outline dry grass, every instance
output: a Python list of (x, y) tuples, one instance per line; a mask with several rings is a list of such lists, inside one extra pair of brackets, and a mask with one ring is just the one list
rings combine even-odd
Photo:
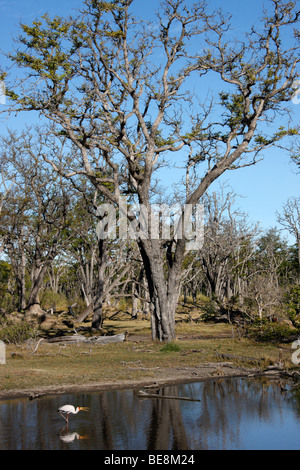
[[(105, 332), (115, 334), (126, 331), (130, 334), (127, 342), (101, 345), (74, 344), (70, 345), (52, 344), (41, 342), (36, 351), (34, 351), (37, 340), (30, 344), (17, 346), (7, 345), (7, 365), (0, 365), (0, 392), (19, 389), (36, 389), (47, 386), (73, 384), (117, 383), (121, 381), (139, 381), (154, 377), (157, 369), (170, 368), (194, 367), (200, 363), (222, 360), (220, 354), (236, 356), (230, 360), (237, 365), (256, 365), (254, 359), (259, 360), (262, 366), (278, 361), (279, 349), (276, 345), (266, 344), (258, 344), (245, 339), (238, 339), (237, 335), (232, 335), (233, 331), (230, 325), (220, 324), (190, 323), (178, 323), (176, 329), (178, 349), (174, 351), (163, 351), (161, 342), (151, 341), (150, 324), (148, 320), (106, 320), (104, 326)], [(283, 358), (289, 366), (292, 352), (290, 345), (286, 345), (281, 352)]]

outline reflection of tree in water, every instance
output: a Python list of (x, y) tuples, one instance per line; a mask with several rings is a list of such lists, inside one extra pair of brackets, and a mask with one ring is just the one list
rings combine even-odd
[(295, 384), (291, 394), (291, 396), (289, 400), (290, 401), (294, 403), (295, 402), (296, 407), (295, 405), (296, 411), (298, 416), (300, 416), (300, 385), (299, 382), (297, 386), (297, 384)]
[(212, 449), (239, 448), (240, 444), (241, 425), (248, 420), (262, 419), (266, 421), (272, 418), (272, 410), (276, 407), (277, 413), (282, 406), (282, 398), (280, 384), (270, 383), (266, 380), (257, 380), (248, 381), (241, 379), (219, 379), (211, 381), (207, 381), (196, 384), (189, 384), (179, 387), (175, 386), (163, 389), (160, 393), (164, 395), (183, 396), (200, 399), (200, 402), (181, 402), (176, 400), (162, 399), (152, 399), (151, 418), (147, 438), (147, 448), (153, 450), (178, 449)]
[(93, 428), (92, 434), (94, 442), (94, 448), (106, 450), (110, 450), (122, 448), (127, 448), (130, 444), (130, 440), (134, 434), (133, 423), (138, 420), (135, 411), (132, 406), (130, 398), (132, 394), (131, 391), (110, 391), (98, 393), (94, 395), (92, 404), (94, 416), (98, 419), (94, 419), (92, 424)]
[(199, 417), (195, 420), (185, 420), (185, 425), (190, 431), (189, 437), (193, 442), (188, 441), (192, 449), (224, 448), (239, 448), (242, 422), (258, 419), (267, 421), (272, 418), (272, 412), (276, 407), (276, 412), (280, 412), (280, 410), (283, 405), (281, 388), (279, 383), (271, 383), (266, 380), (253, 380), (249, 381), (243, 380), (222, 379), (218, 380), (203, 382), (199, 388), (199, 397), (201, 400), (201, 407), (198, 408), (199, 412)]
[[(157, 398), (159, 399), (152, 399), (152, 406), (151, 417), (148, 434), (147, 450), (165, 450), (169, 449), (174, 450), (189, 450), (185, 429), (179, 400)], [(175, 386), (163, 388), (159, 393), (163, 396), (178, 396), (178, 388)]]
[(99, 420), (98, 425), (101, 433), (102, 437), (103, 449), (113, 449), (113, 436), (112, 425), (110, 417), (109, 402), (107, 398), (107, 394), (99, 394), (99, 407), (101, 411), (101, 420)]
[[(186, 401), (163, 398), (138, 398), (133, 391), (109, 391), (100, 393), (71, 395), (33, 401), (23, 400), (15, 400), (1, 403), (0, 430), (0, 449), (97, 449), (114, 450), (121, 449), (176, 450), (219, 449), (241, 448), (247, 443), (249, 424), (256, 432), (256, 426), (260, 421), (271, 427), (275, 416), (285, 418), (284, 412), (288, 409), (294, 413), (296, 419), (300, 401), (299, 390), (292, 393), (282, 391), (286, 384), (269, 380), (265, 378), (258, 380), (246, 380), (238, 379), (220, 379), (163, 388), (158, 393), (162, 396), (182, 396), (200, 400), (200, 402)], [(61, 431), (62, 423), (56, 411), (62, 401), (90, 406), (91, 413), (84, 415), (77, 414), (70, 422), (68, 432), (77, 437), (72, 440), (65, 430)]]
[(202, 400), (198, 402), (190, 402), (164, 398), (139, 398), (131, 391), (112, 391), (95, 394), (91, 399), (90, 407), (93, 411), (94, 418), (90, 423), (89, 431), (91, 448), (101, 448), (106, 450), (129, 449), (167, 450), (212, 449), (240, 448), (245, 438), (245, 423), (262, 420), (266, 422), (272, 419), (275, 411), (281, 413), (286, 405), (286, 394), (283, 399), (280, 384), (265, 378), (257, 380), (245, 380), (239, 379), (219, 379), (178, 386), (166, 387), (158, 392), (161, 396), (183, 396)]

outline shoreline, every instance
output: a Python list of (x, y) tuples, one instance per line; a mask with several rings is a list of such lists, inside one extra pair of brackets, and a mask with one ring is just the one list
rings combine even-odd
[(87, 393), (100, 392), (110, 390), (117, 390), (147, 388), (150, 389), (186, 383), (199, 382), (203, 381), (239, 377), (254, 377), (259, 374), (260, 370), (253, 368), (241, 368), (232, 366), (228, 363), (222, 363), (216, 362), (214, 366), (213, 364), (190, 368), (184, 368), (184, 370), (173, 369), (166, 371), (160, 371), (156, 376), (139, 380), (121, 380), (117, 381), (76, 384), (55, 385), (43, 386), (27, 389), (0, 390), (0, 401), (27, 398), (31, 400), (54, 395), (60, 395), (72, 393)]
[[(0, 367), (0, 401), (12, 399), (34, 399), (54, 395), (60, 395), (72, 393), (88, 393), (112, 390), (164, 387), (179, 384), (234, 377), (254, 377), (262, 375), (278, 379), (287, 377), (283, 369), (288, 370), (291, 366), (290, 377), (292, 376), (294, 368), (290, 362), (290, 348), (276, 345), (257, 344), (246, 339), (237, 340), (232, 334), (231, 327), (227, 325), (194, 325), (190, 335), (186, 335), (182, 325), (178, 326), (178, 333), (176, 343), (179, 347), (178, 351), (163, 351), (162, 345), (149, 339), (149, 335), (141, 334), (136, 323), (129, 324), (137, 331), (128, 335), (127, 340), (117, 344), (96, 345), (87, 348), (85, 344), (63, 344), (42, 342), (7, 346), (7, 364)], [(113, 323), (114, 331), (118, 331), (118, 324)], [(144, 328), (143, 321), (140, 328)], [(125, 328), (122, 322), (122, 331)], [(300, 374), (296, 380), (300, 380)]]

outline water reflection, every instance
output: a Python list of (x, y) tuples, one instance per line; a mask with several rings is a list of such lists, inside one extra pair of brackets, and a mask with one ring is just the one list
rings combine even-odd
[(82, 436), (81, 436), (76, 432), (68, 432), (68, 430), (63, 430), (60, 434), (60, 438), (62, 442), (68, 443), (72, 442), (76, 439), (88, 439), (89, 437), (88, 435)]
[[(190, 397), (201, 401), (186, 401), (163, 398), (139, 398), (134, 390), (112, 391), (84, 394), (72, 394), (43, 398), (36, 400), (8, 400), (0, 402), (0, 450), (35, 449), (46, 450), (75, 449), (132, 450), (191, 450), (214, 449), (300, 449), (300, 398), (289, 385), (277, 382), (243, 379), (222, 379), (218, 380), (167, 387), (156, 392), (162, 396)], [(57, 412), (58, 407), (66, 403), (80, 404), (90, 408), (90, 412), (70, 416), (69, 424), (62, 425), (60, 416)]]
[[(156, 450), (166, 449), (179, 450), (188, 450), (189, 448), (188, 440), (184, 423), (184, 418), (181, 407), (183, 403), (179, 400), (167, 399), (154, 399), (151, 403), (151, 408), (149, 425), (147, 435), (147, 449)], [(161, 396), (180, 396), (179, 386), (173, 386), (171, 387), (167, 387), (161, 391)], [(190, 407), (193, 406), (189, 403)]]

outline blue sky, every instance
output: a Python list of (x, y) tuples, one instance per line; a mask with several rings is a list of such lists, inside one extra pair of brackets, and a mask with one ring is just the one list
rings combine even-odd
[[(225, 173), (223, 177), (214, 184), (213, 188), (217, 189), (219, 184), (226, 181), (237, 194), (241, 196), (237, 201), (239, 208), (247, 213), (253, 222), (260, 221), (263, 228), (269, 228), (278, 225), (276, 221), (276, 211), (280, 211), (282, 206), (290, 196), (300, 197), (300, 174), (296, 174), (296, 167), (291, 163), (290, 156), (282, 150), (274, 149), (265, 152), (264, 160), (256, 165), (242, 169)], [(0, 0), (0, 50), (7, 51), (12, 50), (13, 44), (13, 37), (17, 37), (20, 21), (29, 24), (35, 19), (47, 12), (51, 15), (67, 16), (72, 13), (82, 5), (82, 0)], [(236, 36), (251, 24), (255, 24), (256, 20), (261, 16), (263, 6), (270, 3), (266, 0), (252, 0), (251, 2), (243, 0), (207, 0), (208, 5), (213, 9), (220, 7), (232, 14), (235, 30), (231, 33)], [(140, 16), (149, 17), (155, 9), (159, 7), (160, 1), (156, 0), (149, 2), (142, 0), (135, 0), (135, 8)], [(300, 104), (293, 106), (295, 125), (299, 123), (300, 117)], [(18, 118), (14, 117), (8, 122), (0, 118), (0, 126), (15, 126)], [(186, 0), (190, 2), (194, 4), (194, 0)], [(170, 181), (173, 173), (169, 173)], [(4, 58), (0, 57), (2, 64)], [(293, 238), (288, 240), (293, 243)]]

